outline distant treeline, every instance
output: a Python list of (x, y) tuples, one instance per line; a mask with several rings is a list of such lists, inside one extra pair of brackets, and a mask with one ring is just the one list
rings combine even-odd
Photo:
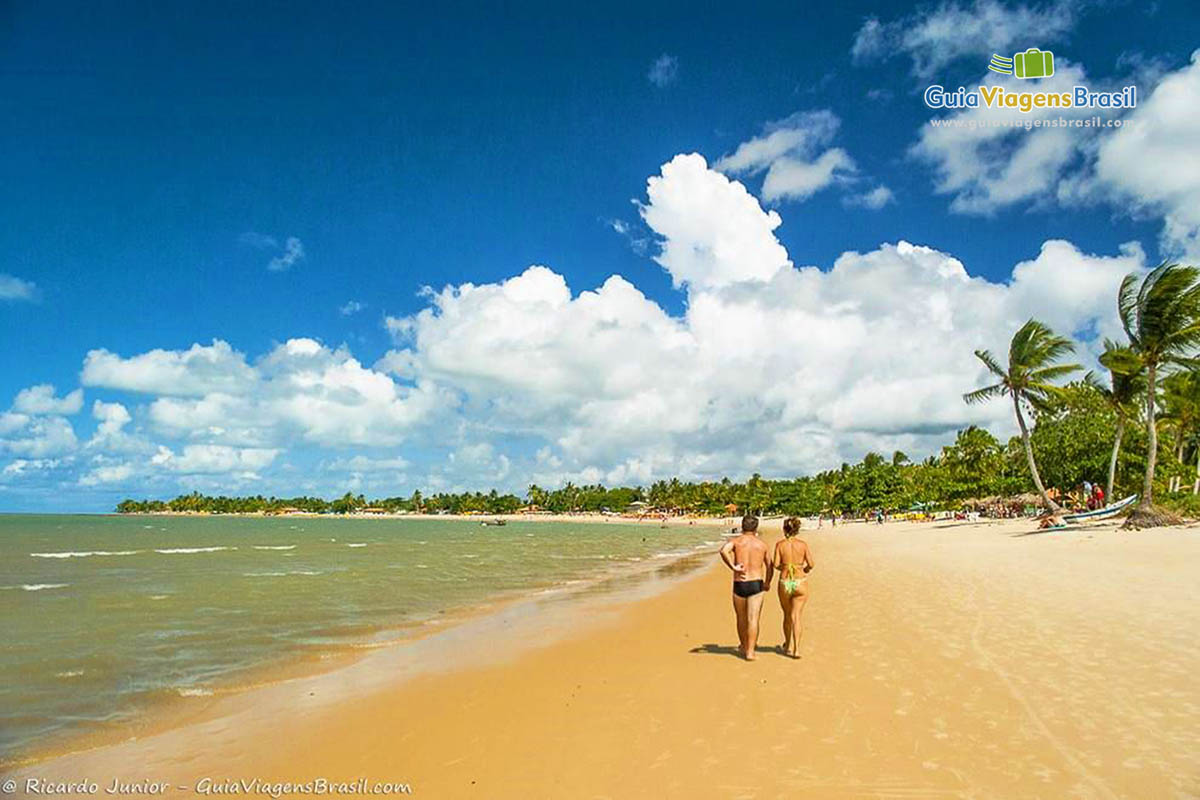
[[(916, 464), (903, 453), (868, 453), (862, 461), (811, 476), (771, 481), (756, 474), (742, 483), (726, 479), (704, 482), (660, 481), (646, 487), (565, 486), (551, 491), (531, 484), (523, 496), (493, 492), (441, 493), (371, 499), (349, 492), (333, 501), (315, 497), (213, 497), (193, 492), (170, 500), (124, 500), (117, 507), (118, 512), (278, 513), (293, 509), (306, 512), (341, 514), (377, 509), (389, 512), (504, 514), (532, 507), (549, 512), (624, 512), (630, 508), (721, 515), (733, 504), (742, 513), (813, 515), (820, 513), (857, 514), (876, 509), (895, 511), (916, 507), (951, 508), (965, 499), (1012, 495), (1034, 491), (1019, 436), (1004, 444), (983, 428), (971, 427), (959, 431), (954, 443)], [(1068, 385), (1050, 407), (1038, 411), (1031, 439), (1044, 482), (1068, 492), (1086, 481), (1102, 484), (1106, 479), (1117, 415), (1095, 386), (1082, 382)], [(1159, 479), (1164, 487), (1163, 500), (1189, 504), (1196, 449), (1183, 446), (1194, 441), (1200, 447), (1200, 426), (1194, 439), (1191, 419), (1172, 443), (1159, 452)], [(1132, 426), (1125, 431), (1126, 446), (1121, 449), (1114, 491), (1118, 496), (1139, 490), (1139, 474), (1145, 465), (1144, 433)], [(1185, 487), (1189, 492), (1166, 492), (1170, 485)]]

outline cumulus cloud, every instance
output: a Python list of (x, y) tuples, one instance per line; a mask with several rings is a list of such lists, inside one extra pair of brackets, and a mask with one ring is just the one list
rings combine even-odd
[[(1189, 64), (1168, 72), (1159, 65), (1151, 72), (1159, 81), (1148, 90), (1139, 85), (1139, 105), (1129, 112), (1098, 109), (1036, 109), (1024, 115), (1013, 109), (963, 109), (942, 118), (951, 124), (923, 126), (909, 154), (933, 167), (937, 192), (951, 195), (951, 211), (984, 215), (1019, 204), (1054, 205), (1108, 204), (1118, 212), (1163, 218), (1161, 245), (1169, 256), (1200, 259), (1200, 159), (1195, 144), (1200, 138), (1200, 50), (1193, 53)], [(1125, 85), (1124, 80), (1101, 85), (1089, 80), (1081, 67), (1060, 59), (1054, 76), (1039, 82), (1039, 88), (1054, 92), (1069, 91), (1075, 84), (1111, 89)], [(1071, 127), (996, 127), (992, 122), (1094, 117), (1121, 122), (1120, 126), (1083, 128)], [(980, 82), (1017, 92), (1023, 89), (1018, 79), (990, 74)]]
[(83, 389), (77, 389), (61, 398), (57, 397), (55, 387), (49, 384), (41, 384), (21, 390), (13, 401), (12, 411), (19, 414), (38, 415), (74, 415), (82, 409), (83, 401)]
[(236, 352), (225, 341), (216, 340), (210, 345), (194, 344), (185, 352), (157, 349), (126, 359), (103, 349), (92, 350), (85, 356), (81, 377), (83, 385), (134, 392), (172, 396), (198, 396), (239, 391), (256, 379), (256, 374), (246, 363), (243, 355)]
[(678, 79), (679, 63), (677, 57), (664, 53), (652, 62), (647, 74), (647, 80), (656, 87), (663, 88), (674, 83)]
[[(708, 168), (706, 160), (698, 154), (678, 155), (662, 167), (661, 175), (649, 178), (647, 189), (648, 203), (640, 206), (641, 217), (661, 239), (661, 249), (655, 260), (671, 274), (675, 286), (719, 287), (747, 280), (765, 280), (792, 263), (772, 232), (783, 222), (776, 211), (764, 212), (759, 202), (742, 184)], [(556, 292), (561, 297), (567, 291), (564, 283)]]
[(1165, 74), (1149, 96), (1126, 118), (1128, 123), (1104, 138), (1098, 148), (1094, 179), (1102, 189), (1164, 218), (1163, 243), (1168, 251), (1194, 259), (1200, 258), (1200, 154), (1197, 147), (1200, 134), (1200, 49), (1192, 54), (1190, 64), (1176, 71)]
[[(1015, 109), (987, 108), (980, 106), (955, 112), (944, 117), (952, 124), (923, 126), (910, 154), (934, 168), (936, 192), (953, 195), (951, 210), (967, 213), (988, 213), (1032, 198), (1044, 203), (1053, 201), (1057, 193), (1055, 188), (1071, 166), (1079, 163), (1083, 150), (1099, 128), (1065, 127), (1000, 127), (991, 123), (1008, 122), (1018, 123), (1055, 118), (1072, 119), (1097, 115), (1095, 110), (1047, 108), (1022, 113)], [(1070, 92), (1074, 86), (1088, 82), (1082, 68), (1059, 59), (1054, 76), (1039, 83), (1038, 89), (1050, 92)], [(1019, 78), (990, 73), (979, 83), (1017, 93), (1028, 89)]]
[(1017, 265), (1006, 284), (973, 277), (953, 255), (901, 241), (866, 253), (846, 253), (828, 270), (794, 267), (773, 232), (781, 221), (774, 211), (764, 211), (742, 185), (710, 169), (698, 154), (673, 158), (650, 182), (642, 218), (660, 238), (659, 262), (687, 293), (686, 314), (675, 318), (619, 276), (575, 296), (561, 275), (539, 266), (498, 284), (452, 286), (430, 295), (431, 308), (388, 323), (403, 345), (387, 359), (456, 393), (475, 437), (530, 436), (548, 443), (524, 470), (535, 479), (553, 483), (563, 479), (642, 482), (666, 475), (711, 476), (729, 473), (793, 474), (827, 467), (871, 449), (931, 451), (956, 429), (975, 422), (1009, 430), (1006, 407), (965, 407), (960, 394), (984, 378), (971, 351), (978, 346), (1003, 350), (1012, 331), (1033, 314), (1061, 331), (1093, 337), (1116, 331), (1113, 296), (1124, 274), (1145, 269), (1145, 254), (1134, 244), (1111, 256), (1087, 254), (1066, 241), (1048, 241), (1036, 256)]
[(861, 64), (885, 60), (900, 54), (911, 56), (913, 74), (928, 79), (948, 64), (965, 57), (987, 57), (994, 53), (1005, 55), (1034, 43), (1043, 46), (1063, 38), (1071, 29), (1077, 20), (1082, 3), (1063, 0), (1039, 6), (1003, 4), (997, 0), (976, 0), (972, 3), (944, 2), (937, 6), (924, 8), (886, 23), (873, 16), (864, 21), (853, 42), (851, 54), (855, 62)]
[(735, 175), (754, 175), (765, 172), (761, 193), (764, 200), (771, 202), (784, 199), (804, 200), (825, 187), (848, 180), (858, 170), (853, 159), (841, 148), (822, 149), (832, 141), (840, 125), (840, 119), (829, 110), (793, 114), (786, 119), (768, 124), (763, 134), (740, 144), (735, 151), (715, 162), (716, 169)]
[(89, 353), (84, 364), (83, 381), (86, 385), (158, 395), (148, 404), (147, 419), (160, 434), (232, 445), (271, 446), (291, 439), (331, 447), (396, 444), (408, 430), (448, 404), (427, 381), (405, 386), (384, 372), (365, 367), (344, 348), (333, 350), (312, 339), (296, 338), (279, 345), (252, 364), (222, 340), (209, 346), (195, 345), (184, 351), (157, 350), (127, 358), (102, 350)]
[(6, 273), (0, 273), (0, 301), (32, 301), (38, 298), (38, 290), (34, 283)]
[(270, 465), (279, 453), (277, 449), (257, 448), (239, 448), (221, 445), (205, 444), (185, 445), (180, 453), (175, 453), (168, 447), (160, 446), (157, 453), (151, 458), (151, 465), (185, 474), (198, 474), (253, 473)]
[(93, 468), (81, 476), (79, 483), (83, 486), (90, 487), (125, 482), (134, 476), (136, 470), (130, 463), (101, 465)]

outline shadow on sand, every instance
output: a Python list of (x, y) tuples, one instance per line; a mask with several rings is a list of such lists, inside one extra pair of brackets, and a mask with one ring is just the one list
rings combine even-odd
[(706, 654), (727, 655), (742, 659), (742, 654), (737, 646), (724, 645), (720, 645), (713, 643), (708, 643), (691, 648), (689, 652), (695, 654)]
[[(720, 645), (713, 643), (709, 643), (691, 648), (689, 652), (695, 654), (709, 654), (733, 656), (739, 660), (743, 658), (741, 651), (737, 646), (727, 645)], [(770, 646), (770, 645), (757, 647), (757, 654), (776, 654), (790, 658), (784, 651), (781, 645)]]

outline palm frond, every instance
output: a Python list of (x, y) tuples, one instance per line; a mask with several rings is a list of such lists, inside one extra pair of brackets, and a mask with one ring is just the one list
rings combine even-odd
[(991, 385), (964, 394), (963, 399), (967, 404), (971, 405), (983, 402), (999, 397), (1003, 396), (1008, 393), (1008, 387), (1002, 383)]

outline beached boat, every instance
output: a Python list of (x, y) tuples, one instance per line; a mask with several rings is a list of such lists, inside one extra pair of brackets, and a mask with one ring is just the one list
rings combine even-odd
[(1138, 499), (1138, 494), (1133, 494), (1116, 503), (1095, 510), (1066, 515), (1062, 516), (1067, 523), (1091, 520), (1102, 519), (1119, 513), (1134, 503)]
[(499, 527), (506, 526), (507, 522), (501, 519), (495, 519), (481, 522), (481, 526), (495, 526)]

